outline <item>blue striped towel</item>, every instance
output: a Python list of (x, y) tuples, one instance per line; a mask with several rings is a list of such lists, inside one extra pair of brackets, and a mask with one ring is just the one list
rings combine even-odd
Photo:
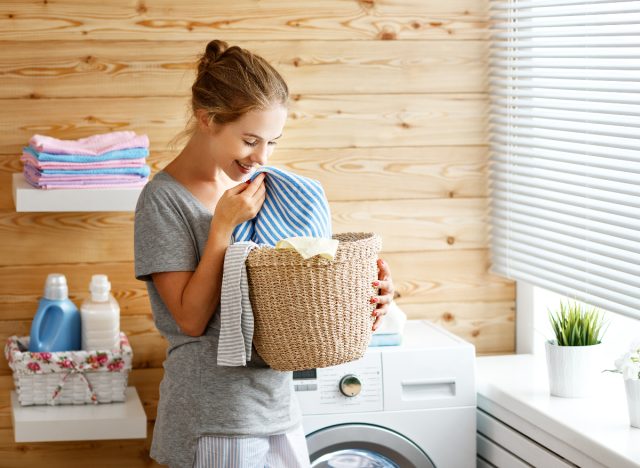
[(146, 157), (150, 154), (148, 148), (141, 147), (110, 151), (97, 156), (78, 155), (70, 154), (57, 154), (40, 152), (29, 146), (25, 147), (23, 147), (23, 151), (28, 152), (40, 161), (74, 162), (96, 162), (121, 159), (136, 159)]
[(233, 236), (234, 241), (252, 241), (258, 244), (266, 244), (274, 247), (277, 242), (285, 238), (302, 236), (331, 238), (332, 232), (329, 205), (322, 187), (318, 181), (286, 171), (272, 167), (262, 167), (251, 176), (252, 181), (259, 173), (265, 172), (266, 194), (264, 204), (256, 217), (239, 225), (234, 229)]

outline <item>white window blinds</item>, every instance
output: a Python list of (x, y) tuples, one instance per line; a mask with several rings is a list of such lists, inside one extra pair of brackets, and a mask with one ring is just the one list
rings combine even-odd
[(492, 271), (516, 280), (522, 280), (614, 312), (640, 319), (640, 1), (557, 0), (509, 1), (490, 1), (490, 175)]

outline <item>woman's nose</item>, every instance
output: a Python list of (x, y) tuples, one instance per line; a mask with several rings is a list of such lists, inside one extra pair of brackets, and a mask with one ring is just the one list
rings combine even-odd
[(262, 166), (266, 165), (269, 157), (270, 152), (270, 148), (267, 144), (263, 144), (258, 146), (254, 152), (251, 159), (256, 163), (262, 165)]

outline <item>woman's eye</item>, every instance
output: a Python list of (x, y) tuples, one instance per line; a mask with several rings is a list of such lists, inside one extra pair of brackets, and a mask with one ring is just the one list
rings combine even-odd
[(273, 146), (277, 145), (277, 142), (273, 141), (269, 142), (268, 144)]
[(254, 147), (258, 144), (257, 141), (254, 141), (252, 142), (244, 140), (244, 143), (249, 146)]

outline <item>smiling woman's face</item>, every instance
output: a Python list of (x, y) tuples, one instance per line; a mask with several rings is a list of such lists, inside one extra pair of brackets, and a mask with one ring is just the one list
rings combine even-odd
[(218, 166), (234, 181), (240, 181), (247, 180), (258, 167), (266, 165), (270, 156), (274, 149), (277, 139), (281, 136), (287, 117), (287, 109), (279, 104), (268, 109), (251, 111), (243, 115), (240, 119), (225, 125), (215, 125), (211, 135), (211, 140), (212, 153)]

